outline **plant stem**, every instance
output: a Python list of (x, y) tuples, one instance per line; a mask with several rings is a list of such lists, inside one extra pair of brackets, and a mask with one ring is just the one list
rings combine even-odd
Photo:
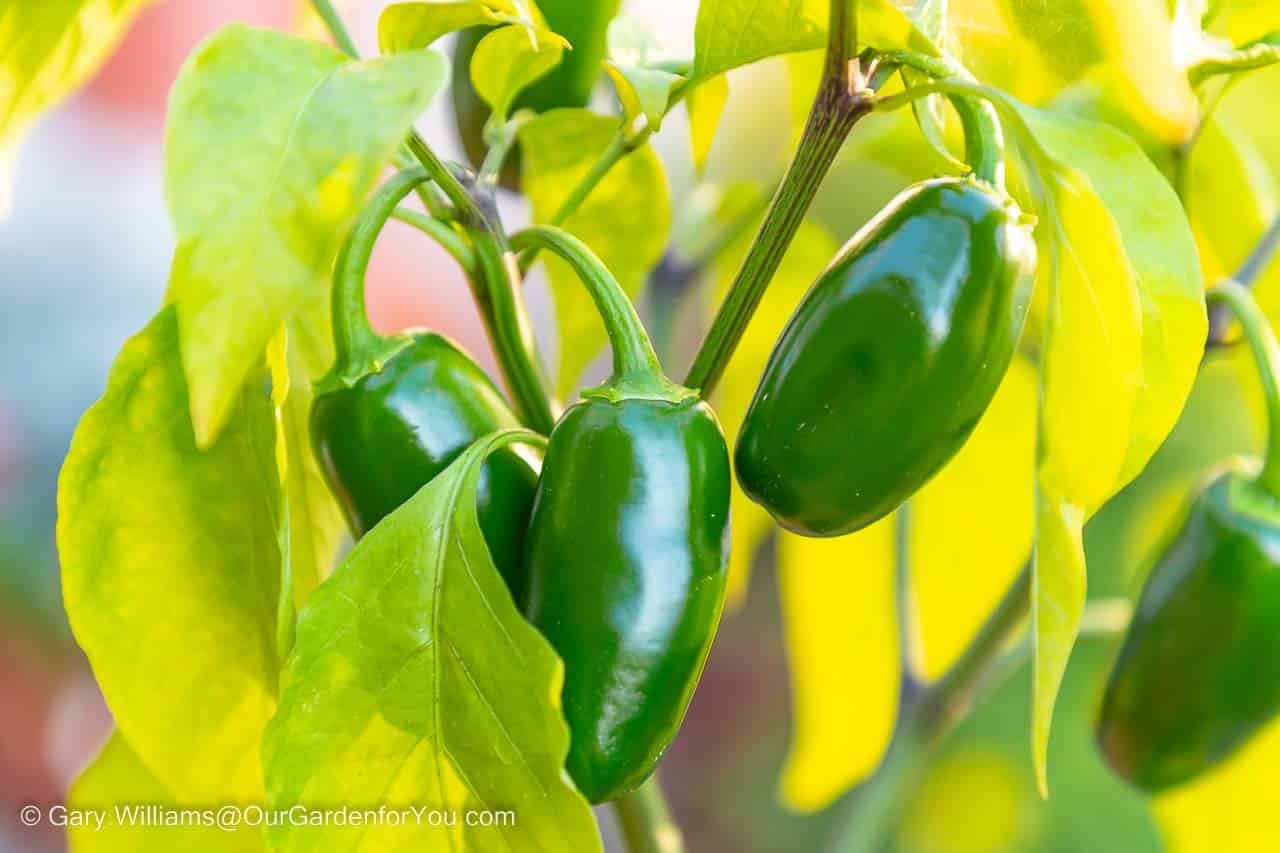
[(553, 226), (534, 226), (512, 235), (511, 242), (514, 249), (543, 248), (553, 252), (567, 262), (587, 289), (606, 327), (613, 356), (614, 379), (630, 376), (662, 376), (661, 367), (646, 330), (630, 300), (612, 274), (586, 244), (567, 232)]
[[(1245, 288), (1252, 288), (1257, 280), (1269, 265), (1280, 248), (1280, 216), (1277, 216), (1241, 266), (1231, 278)], [(1225, 343), (1230, 320), (1230, 312), (1225, 305), (1210, 306), (1210, 330), (1207, 348), (1219, 346)]]
[(1238, 281), (1229, 278), (1209, 291), (1209, 299), (1213, 302), (1225, 305), (1237, 319), (1252, 350), (1263, 391), (1268, 420), (1268, 436), (1262, 469), (1255, 481), (1271, 496), (1280, 499), (1280, 347), (1268, 320), (1255, 301), (1250, 290)]
[[(869, 92), (860, 87), (860, 74), (855, 67), (855, 86), (843, 77), (824, 76), (797, 151), (776, 193), (764, 220), (683, 383), (707, 396), (713, 389), (728, 363), (785, 254), (817, 191), (851, 129), (871, 108)], [(833, 2), (833, 9), (842, 4)]]
[(330, 0), (312, 0), (312, 6), (329, 31), (339, 49), (352, 58), (358, 58), (358, 50), (350, 34), (337, 11)]
[(434, 240), (454, 259), (469, 277), (477, 274), (475, 253), (462, 235), (447, 224), (416, 210), (398, 206), (392, 213), (392, 217), (419, 230)]
[(672, 818), (656, 774), (648, 779), (640, 788), (621, 797), (613, 803), (618, 826), (628, 853), (683, 853), (684, 847), (682, 836), (679, 828)]

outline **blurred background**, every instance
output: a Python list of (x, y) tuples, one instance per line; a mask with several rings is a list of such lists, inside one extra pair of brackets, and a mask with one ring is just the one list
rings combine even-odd
[[(228, 20), (295, 30), (305, 18), (297, 0), (166, 0), (146, 7), (115, 54), (87, 88), (42, 120), (19, 151), (7, 218), (0, 220), (0, 853), (39, 853), (64, 849), (64, 840), (53, 829), (25, 830), (16, 824), (19, 805), (56, 803), (110, 730), (110, 719), (62, 616), (54, 538), (56, 476), (77, 419), (101, 392), (114, 352), (154, 312), (164, 292), (173, 240), (163, 198), (162, 142), (167, 90), (192, 46)], [(1000, 853), (1016, 851), (1151, 851), (1163, 849), (1150, 807), (1104, 771), (1092, 745), (1090, 722), (1113, 642), (1086, 641), (1073, 658), (1052, 744), (1054, 797), (1046, 803), (1036, 795), (1027, 747), (1029, 675), (1019, 670), (942, 747), (940, 757), (914, 792), (894, 844), (905, 853)], [(816, 849), (838, 823), (846, 800), (817, 815), (797, 815), (780, 806), (776, 788), (791, 731), (788, 684), (774, 574), (766, 553), (740, 608), (728, 614), (689, 718), (661, 771), (691, 851), (778, 853)], [(1148, 472), (1098, 517), (1089, 530), (1091, 596), (1129, 595), (1137, 588), (1146, 559), (1192, 480), (1223, 457), (1254, 447), (1260, 434), (1253, 388), (1228, 355), (1208, 370), (1178, 431)], [(435, 246), (394, 222), (376, 252), (369, 289), (374, 320), (383, 330), (428, 323), (456, 337), (491, 367), (491, 358), (462, 277)], [(929, 174), (933, 156), (901, 116), (868, 121), (825, 185), (813, 217), (840, 243), (906, 182)], [(793, 137), (784, 116), (808, 106), (789, 102), (788, 64), (780, 59), (736, 72), (732, 97), (704, 183), (748, 187), (779, 171)], [(1262, 186), (1271, 187), (1280, 164), (1280, 123), (1273, 121), (1280, 71), (1256, 75), (1229, 93), (1222, 112), (1249, 141)], [(960, 39), (1010, 48), (986, 52), (991, 68), (974, 69), (985, 79), (1004, 84), (1022, 71), (1009, 17), (987, 8), (1025, 9), (1039, 4), (970, 0), (959, 4)], [(654, 23), (674, 54), (690, 54), (696, 4), (679, 0), (629, 3), (630, 12)], [(656, 141), (668, 168), (676, 211), (695, 211), (683, 116), (674, 115)], [(421, 124), (426, 136), (446, 158), (462, 158), (443, 98)], [(370, 49), (381, 1), (355, 0), (344, 4), (358, 42)], [(1096, 101), (1064, 73), (1038, 97)], [(534, 318), (548, 317), (546, 290), (532, 289)], [(677, 328), (668, 349), (676, 361), (688, 357)], [(508, 198), (508, 224), (518, 224), (526, 212)]]

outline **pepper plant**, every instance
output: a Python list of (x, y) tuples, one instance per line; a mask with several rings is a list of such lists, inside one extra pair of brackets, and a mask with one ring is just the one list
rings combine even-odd
[[(778, 562), (797, 719), (780, 795), (795, 809), (818, 810), (861, 782), (831, 849), (882, 850), (933, 748), (1022, 654), (1033, 663), (1028, 759), (1046, 796), (1054, 778), (1047, 760), (1056, 696), (1081, 630), (1124, 630), (1086, 607), (1085, 524), (1142, 474), (1177, 423), (1198, 376), (1236, 339), (1229, 315), (1207, 312), (1205, 295), (1239, 315), (1273, 416), (1265, 462), (1209, 486), (1148, 583), (1102, 706), (1098, 742), (1117, 772), (1147, 789), (1183, 784), (1236, 755), (1276, 714), (1276, 474), (1277, 352), (1259, 287), (1278, 234), (1247, 234), (1252, 260), (1224, 285), (1221, 224), (1204, 219), (1200, 146), (1225, 144), (1214, 114), (1235, 81), (1280, 59), (1277, 34), (1224, 39), (1221, 20), (1280, 23), (1249, 2), (1038, 4), (1091, 39), (1016, 54), (1009, 70), (944, 0), (702, 1), (690, 57), (672, 57), (616, 0), (396, 2), (380, 13), (377, 55), (362, 57), (330, 1), (312, 4), (334, 44), (232, 24), (195, 49), (172, 89), (165, 148), (166, 194), (178, 238), (165, 303), (119, 353), (102, 398), (83, 416), (60, 477), (58, 534), (67, 615), (116, 720), (116, 733), (70, 793), (73, 807), (137, 800), (181, 806), (512, 809), (517, 821), (499, 825), (277, 821), (269, 826), (75, 829), (73, 850), (601, 850), (595, 804), (611, 804), (628, 851), (681, 849), (654, 772), (683, 722), (725, 608), (740, 602), (752, 562), (767, 544)], [(807, 109), (776, 183), (673, 226), (671, 191), (653, 139), (674, 110), (687, 112), (692, 169), (707, 186), (734, 69), (782, 55)], [(494, 378), (439, 331), (375, 334), (365, 313), (364, 278), (376, 240), (393, 217), (441, 245), (464, 272), (499, 366)], [(0, 118), (0, 142), (85, 78), (141, 3), (71, 1), (0, 9), (0, 61), (19, 84)], [(908, 129), (920, 178), (855, 233), (828, 234), (814, 199), (840, 157), (869, 156), (872, 119)], [(436, 98), (449, 98), (470, 163), (445, 162), (414, 124)], [(549, 364), (526, 307), (525, 277), (543, 272), (554, 300), (558, 363)], [(693, 352), (680, 352), (673, 305), (712, 310)], [(498, 210), (503, 191), (527, 197), (533, 223), (510, 230)], [(651, 336), (634, 305), (647, 281), (655, 298)], [(584, 373), (607, 348), (613, 374), (584, 388)], [(850, 736), (843, 696), (858, 700), (861, 726)], [(974, 0), (963, 15), (1009, 12)]]

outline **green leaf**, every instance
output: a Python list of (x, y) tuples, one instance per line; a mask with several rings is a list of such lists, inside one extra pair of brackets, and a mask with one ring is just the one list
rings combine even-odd
[(1142, 375), (1133, 409), (1128, 450), (1114, 489), (1118, 490), (1138, 474), (1171, 431), (1186, 402), (1200, 365), (1207, 324), (1202, 281), (1194, 236), (1177, 194), (1131, 137), (1107, 126), (1068, 116), (1030, 109), (1022, 111), (1041, 145), (1056, 161), (1070, 163), (1084, 174), (1115, 222), (1126, 257), (1134, 273), (1142, 308)]
[(261, 829), (240, 824), (226, 829), (215, 826), (177, 826), (145, 825), (139, 820), (130, 821), (128, 810), (154, 806), (166, 809), (209, 809), (210, 803), (184, 803), (179, 801), (166, 786), (153, 776), (117, 731), (112, 735), (99, 754), (72, 785), (67, 798), (67, 808), (75, 812), (100, 814), (104, 822), (101, 827), (92, 822), (68, 827), (69, 848), (76, 853), (171, 853), (179, 850), (206, 853), (266, 853), (265, 840)]
[[(1276, 181), (1264, 157), (1247, 135), (1243, 133), (1220, 110), (1203, 128), (1185, 163), (1184, 193), (1188, 213), (1198, 244), (1202, 269), (1206, 282), (1215, 283), (1235, 273), (1280, 210)], [(1273, 321), (1280, 320), (1280, 269), (1272, 264), (1254, 286), (1259, 302)]]
[(690, 127), (690, 137), (694, 166), (699, 173), (704, 169), (713, 144), (719, 123), (729, 96), (729, 83), (727, 75), (720, 75), (707, 78), (691, 88), (686, 97), (686, 105)]
[(86, 82), (110, 54), (138, 12), (149, 0), (39, 0), (35, 2), (13, 0), (0, 7), (0, 109), (0, 163), (11, 155), (21, 135), (36, 118)]
[(356, 64), (330, 48), (274, 32), (233, 25), (217, 32), (191, 56), (173, 88), (166, 139), (166, 184), (178, 240), (168, 294), (177, 303), (185, 369), (190, 386), (192, 418), (199, 443), (206, 446), (217, 434), (245, 380), (261, 358), (268, 341), (290, 316), (326, 293), (333, 259), (365, 196), (419, 114), (446, 82), (448, 62), (435, 52), (416, 51)]
[(344, 803), (353, 807), (419, 805), (437, 809), (513, 809), (518, 817), (513, 826), (471, 827), (460, 817), (455, 826), (437, 828), (411, 820), (400, 826), (342, 827), (276, 826), (268, 831), (281, 851), (558, 850), (601, 851), (592, 811), (563, 771), (569, 735), (558, 708), (563, 666), (548, 643), (520, 616), (487, 550), (477, 520), (476, 499), (482, 461), (492, 452), (513, 442), (539, 442), (534, 434), (511, 431), (482, 439), (363, 538), (335, 574), (315, 592), (300, 616), (296, 645), (285, 669), (279, 710), (263, 741), (269, 799), (273, 805)]
[[(826, 42), (828, 3), (823, 0), (788, 0), (784, 2), (762, 3), (757, 0), (703, 0), (699, 7), (695, 32), (695, 56), (693, 79), (699, 80), (772, 56), (822, 48)], [(907, 48), (936, 55), (937, 49), (890, 0), (858, 0), (858, 35), (860, 44), (881, 49)]]
[(511, 26), (498, 29), (486, 35), (477, 46), (471, 65), (472, 83), (477, 93), (490, 107), (496, 120), (505, 121), (517, 96), (527, 87), (550, 72), (561, 60), (566, 44), (560, 37), (545, 30), (530, 30), (520, 27)]
[[(563, 226), (589, 245), (613, 273), (629, 296), (634, 298), (664, 250), (671, 222), (670, 197), (662, 162), (648, 144), (623, 157)], [(572, 190), (616, 140), (619, 129), (618, 120), (578, 109), (559, 109), (538, 116), (521, 127), (523, 186), (532, 204), (534, 222), (549, 222)], [(570, 344), (562, 349), (557, 382), (558, 394), (570, 394), (585, 369), (601, 351), (607, 339), (598, 314), (587, 291), (565, 263), (556, 258), (544, 258), (555, 302), (560, 340)]]
[(477, 26), (491, 26), (503, 23), (516, 23), (519, 19), (511, 3), (500, 0), (460, 0), (460, 2), (408, 2), (389, 5), (381, 13), (378, 24), (378, 39), (382, 53), (394, 53), (428, 48), (440, 38), (452, 32)]
[(1042, 790), (1047, 790), (1045, 763), (1054, 702), (1083, 611), (1086, 581), (1081, 533), (1084, 521), (1117, 489), (1128, 450), (1143, 371), (1142, 303), (1117, 225), (1087, 179), (1077, 171), (1059, 171), (1053, 176), (1052, 205), (1041, 228), (1041, 282), (1050, 303), (1043, 357), (1033, 620), (1034, 642), (1033, 756)]
[(660, 127), (668, 109), (672, 90), (685, 79), (677, 74), (658, 69), (635, 66), (625, 66), (610, 62), (605, 67), (614, 83), (626, 122), (630, 125), (641, 116), (645, 117), (647, 125), (657, 131)]
[(198, 450), (190, 423), (188, 394), (180, 359), (176, 310), (169, 305), (123, 348), (112, 370), (104, 396), (85, 415), (75, 433), (59, 482), (57, 537), (66, 611), (75, 637), (86, 654), (118, 726), (142, 762), (176, 797), (205, 803), (261, 801), (263, 787), (259, 748), (263, 727), (274, 709), (278, 674), (276, 623), (281, 560), (276, 536), (280, 510), (279, 486), (275, 472), (271, 405), (260, 385), (252, 384), (238, 400), (220, 437), (205, 450)]

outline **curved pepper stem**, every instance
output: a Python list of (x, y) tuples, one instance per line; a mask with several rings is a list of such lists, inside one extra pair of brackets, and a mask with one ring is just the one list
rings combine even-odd
[[(1003, 131), (996, 108), (984, 99), (949, 93), (948, 98), (959, 116), (965, 137), (965, 159), (976, 177), (1000, 189), (1005, 188), (1004, 143)], [(889, 51), (883, 54), (883, 59), (914, 69), (934, 79), (959, 78), (972, 82), (972, 76), (961, 66), (944, 56), (929, 56), (911, 51)]]
[(376, 240), (397, 206), (414, 188), (428, 180), (428, 175), (420, 166), (400, 171), (378, 190), (367, 205), (343, 247), (336, 262), (332, 295), (332, 321), (336, 355), (335, 368), (365, 366), (383, 347), (384, 339), (373, 330), (368, 318), (365, 299), (365, 278)]
[(613, 359), (613, 376), (608, 384), (611, 388), (631, 394), (669, 398), (686, 396), (687, 389), (682, 389), (666, 378), (647, 332), (631, 301), (610, 271), (585, 243), (562, 229), (552, 226), (541, 225), (530, 227), (511, 236), (510, 242), (513, 250), (544, 249), (552, 252), (568, 263), (587, 289), (601, 317), (610, 341)]
[(1228, 279), (1211, 289), (1208, 294), (1209, 301), (1223, 304), (1235, 315), (1252, 350), (1262, 385), (1268, 418), (1268, 435), (1262, 470), (1256, 480), (1257, 484), (1273, 498), (1280, 501), (1280, 346), (1268, 320), (1257, 304), (1250, 290), (1234, 280)]

